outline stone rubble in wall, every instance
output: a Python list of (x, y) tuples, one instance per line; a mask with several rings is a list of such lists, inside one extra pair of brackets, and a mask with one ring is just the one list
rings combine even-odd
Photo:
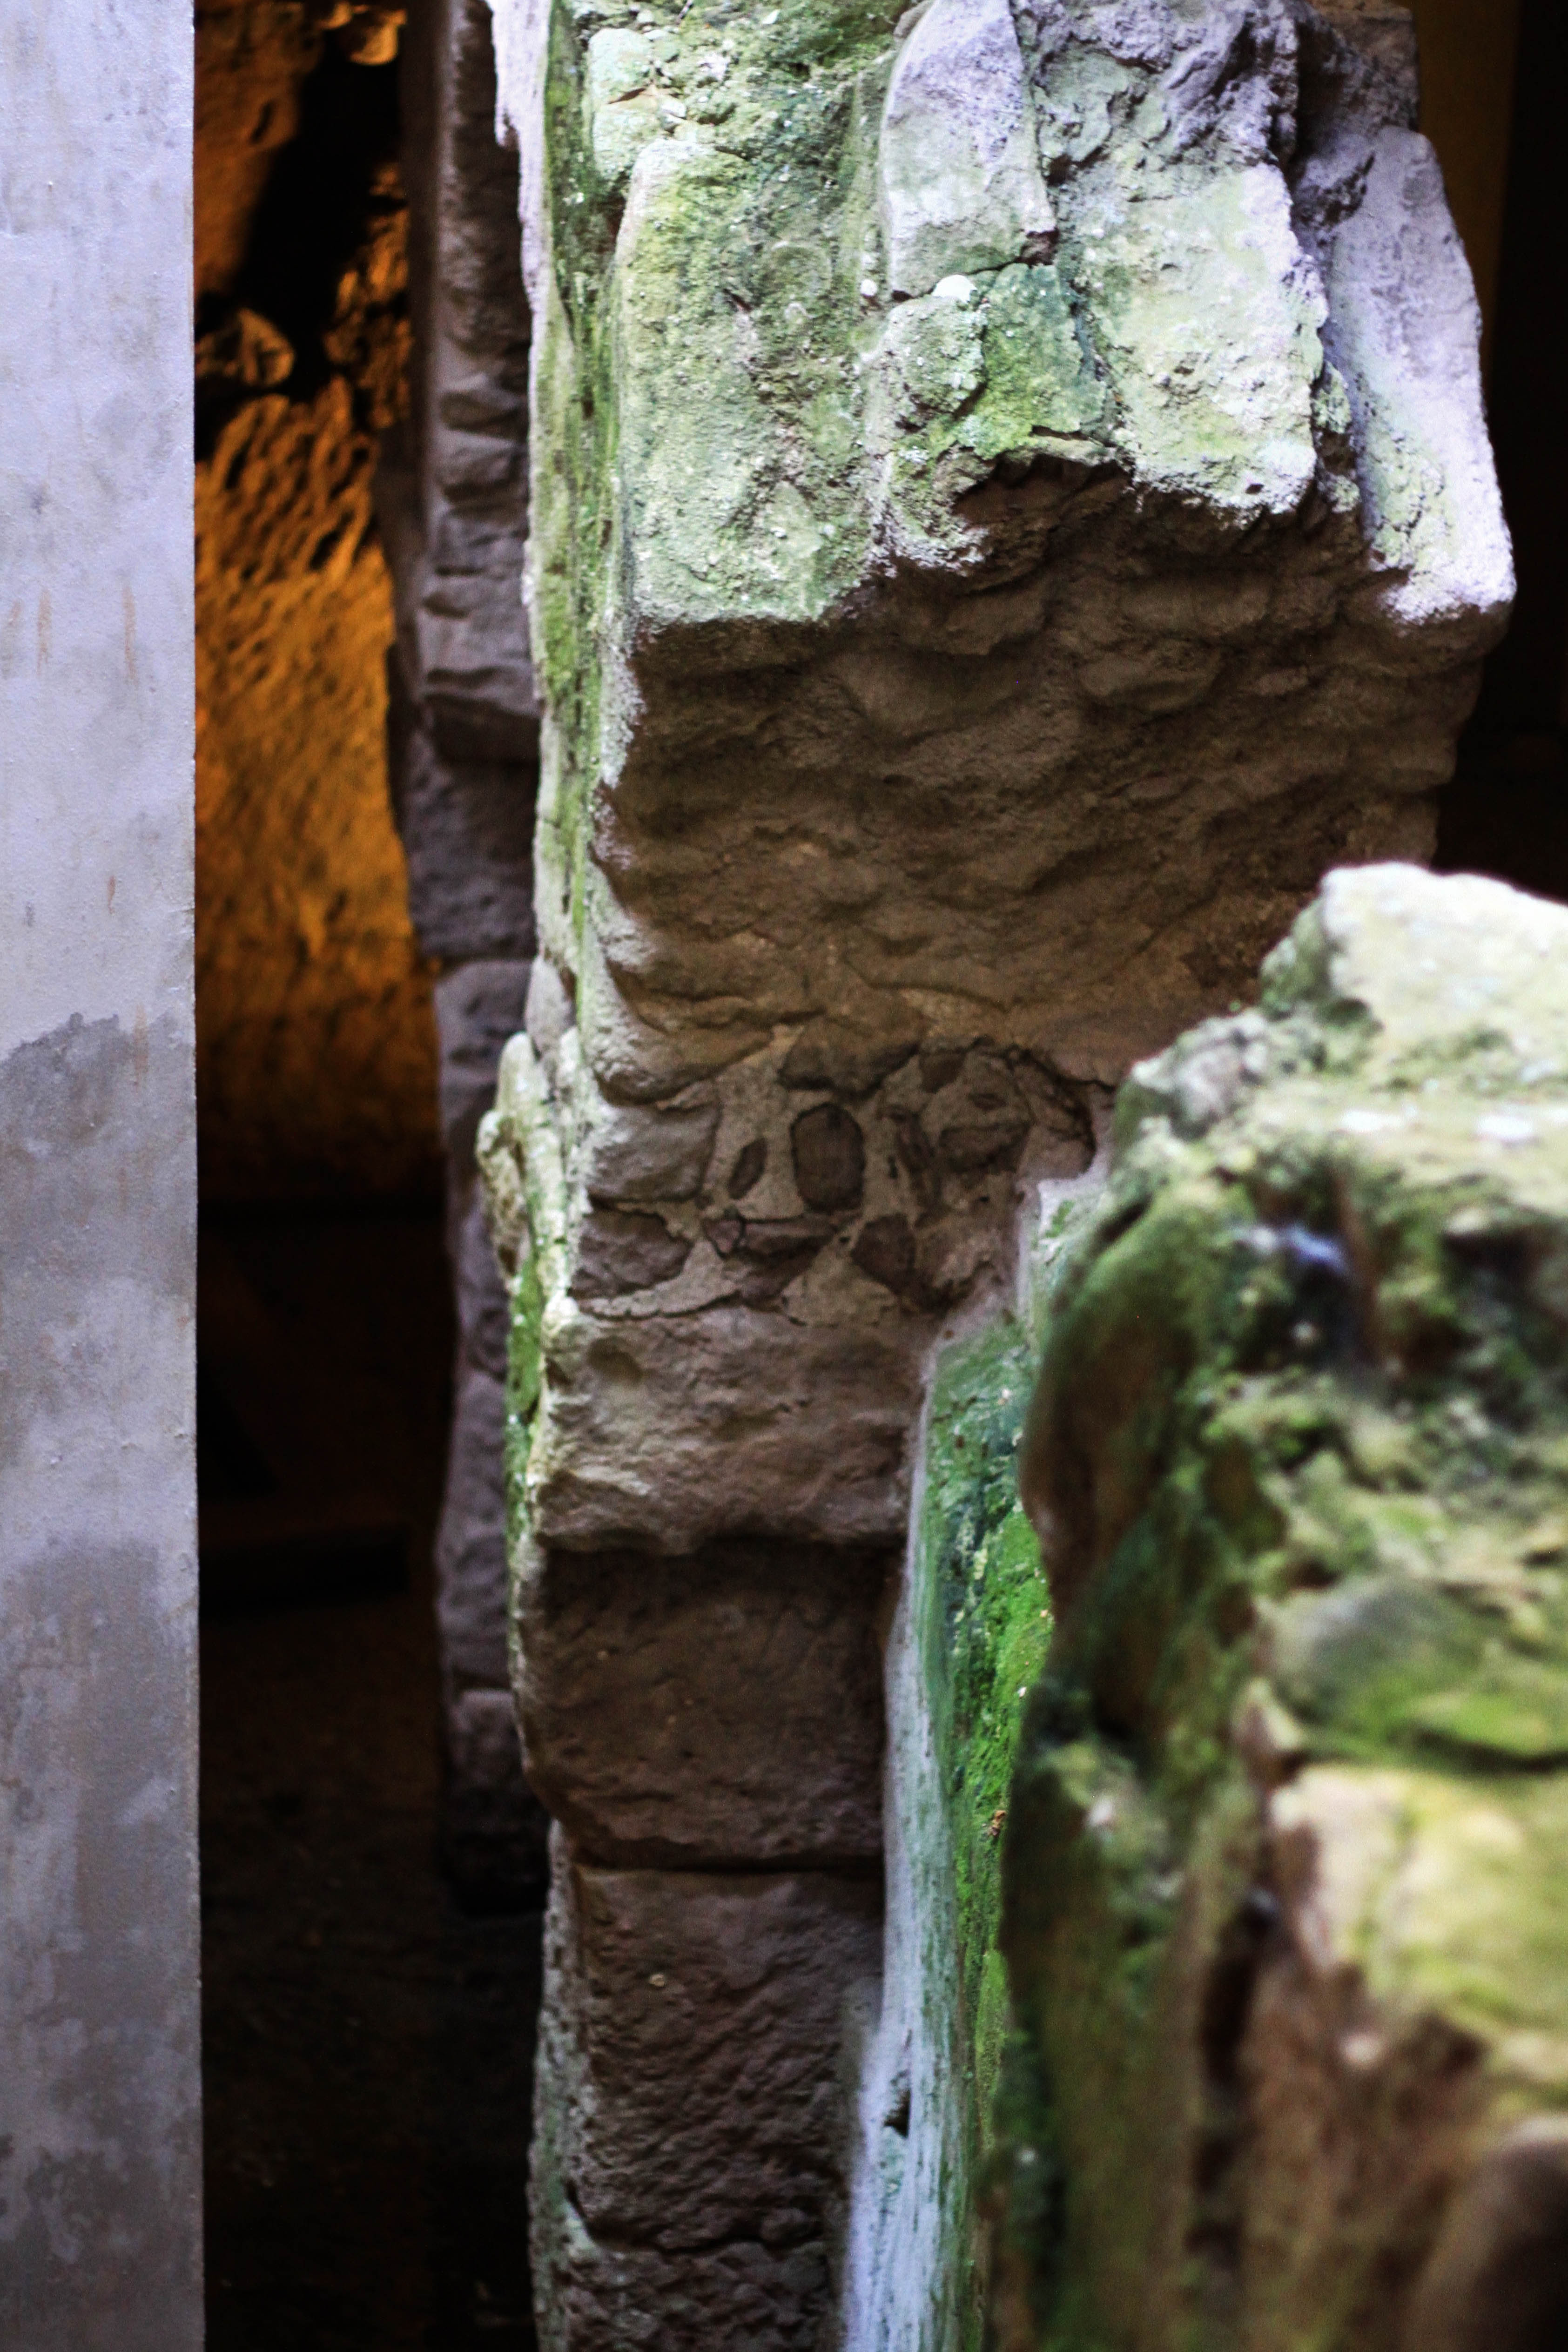
[[(845, 1865), (844, 1821), (875, 1808), (876, 1696), (861, 1698), (862, 1739), (822, 1738), (846, 1658), (882, 1637), (889, 1571), (904, 1540), (925, 1372), (938, 1337), (1009, 1290), (1017, 1228), (1041, 1185), (1084, 1171), (1106, 1094), (1133, 1059), (1237, 994), (1330, 865), (1429, 853), (1433, 801), (1512, 586), (1480, 406), (1474, 296), (1415, 110), (1407, 16), (1385, 8), (939, 0), (844, 36), (827, 8), (756, 14), (494, 0), (502, 110), (517, 136), (533, 343), (528, 600), (543, 698), (536, 890), (540, 950), (480, 1150), (513, 1311), (517, 1688), (530, 1771), (561, 1824), (540, 2087), (535, 2240), (549, 2352), (670, 2329), (704, 2301), (701, 2172), (682, 2173), (655, 2229), (625, 2157), (580, 1874), (652, 1871), (674, 1920), (692, 1861), (733, 1886), (787, 1860), (803, 1895)], [(625, 2092), (726, 2162), (744, 2078), (706, 2060), (730, 2029), (716, 2006), (694, 2015), (689, 2080), (616, 2038)], [(778, 2195), (823, 2267), (810, 2311), (708, 2321), (704, 2342), (810, 2343), (838, 2297), (845, 2185), (792, 2158)], [(772, 2025), (829, 2084), (853, 2065), (854, 2032), (811, 2006)], [(716, 1654), (731, 1665), (731, 1707), (683, 1706)], [(857, 2281), (855, 2308), (873, 2312), (920, 2282)], [(606, 2183), (588, 2217), (564, 2180)], [(821, 1662), (777, 1675), (779, 1648)]]
[(534, 941), (531, 845), (538, 748), (537, 702), (519, 586), (526, 523), (528, 312), (520, 286), (516, 164), (495, 142), (495, 67), (484, 0), (438, 0), (413, 11), (403, 43), (404, 168), (411, 211), (410, 275), (416, 351), (408, 427), (385, 444), (377, 485), (378, 515), (397, 591), (397, 642), (388, 663), (392, 803), (407, 860), (410, 910), (423, 950), (445, 969), (435, 985), (448, 1230), (458, 1323), (454, 1423), (435, 1559), (446, 1762), (445, 1856), (455, 1880), (473, 1901), (511, 1903), (537, 1895), (545, 1874), (544, 1815), (524, 1783), (507, 1680), (502, 1445), (507, 1307), (477, 1197), (473, 1140), (493, 1097), (500, 1048), (521, 1019)]

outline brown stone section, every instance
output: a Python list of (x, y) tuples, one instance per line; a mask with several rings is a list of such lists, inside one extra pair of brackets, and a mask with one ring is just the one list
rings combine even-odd
[(409, 310), (415, 345), (405, 410), (382, 440), (375, 495), (396, 598), (396, 643), (389, 656), (392, 793), (407, 866), (409, 907), (420, 947), (445, 968), (435, 991), (449, 1238), (456, 1280), (459, 1336), (455, 1430), (436, 1556), (448, 1779), (444, 1842), (448, 1869), (469, 1898), (487, 1905), (536, 1898), (545, 1870), (545, 1816), (524, 1785), (507, 1682), (502, 1450), (506, 1302), (477, 1203), (474, 1134), (493, 1099), (499, 1051), (522, 1019), (534, 940), (532, 846), (538, 719), (519, 584), (527, 523), (527, 390), (530, 325), (521, 284), (516, 158), (497, 147), (490, 14), (485, 0), (424, 0), (410, 13), (401, 56), (402, 163), (409, 198)]
[(738, 2340), (758, 2352), (809, 2352), (825, 2340), (844, 2196), (845, 2092), (821, 2057), (870, 2012), (880, 1959), (882, 1880), (817, 1874), (740, 1875), (596, 1870), (571, 1861), (559, 1838), (547, 1939), (547, 2002), (539, 2060), (541, 2126), (534, 2155), (535, 2211), (549, 2200), (546, 2176), (565, 2182), (575, 2219), (569, 2234), (536, 2233), (536, 2297), (552, 2344), (580, 2352), (634, 2346), (682, 2352)]
[(879, 1622), (891, 1599), (896, 1556), (840, 1552), (825, 1547), (727, 1542), (683, 1559), (639, 1553), (539, 1554), (520, 1601), (525, 1627), (518, 1697), (530, 1780), (582, 1853), (607, 1863), (671, 1867), (848, 1864), (880, 1870), (883, 1721)]

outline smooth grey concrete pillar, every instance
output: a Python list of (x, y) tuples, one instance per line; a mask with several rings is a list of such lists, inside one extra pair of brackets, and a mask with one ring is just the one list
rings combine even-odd
[(22, 2352), (185, 2352), (201, 2342), (198, 1914), (195, 1838), (194, 1231), (192, 882), (193, 712), (190, 310), (192, 38), (189, 7), (172, 0), (5, 0), (0, 8), (0, 2347)]

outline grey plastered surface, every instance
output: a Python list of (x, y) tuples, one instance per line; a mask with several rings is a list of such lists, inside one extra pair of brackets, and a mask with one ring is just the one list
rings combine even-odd
[(191, 902), (193, 713), (190, 369), (191, 37), (189, 10), (154, 0), (11, 0), (0, 17), (0, 2338), (11, 2352), (183, 2352), (201, 2342), (193, 1384), (194, 1183)]

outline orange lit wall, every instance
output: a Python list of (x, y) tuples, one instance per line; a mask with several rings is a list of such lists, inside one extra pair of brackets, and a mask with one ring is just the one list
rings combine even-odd
[[(199, 459), (197, 477), (197, 1022), (203, 1188), (206, 1200), (433, 1191), (439, 1178), (431, 982), (407, 922), (402, 863), (386, 793), (384, 661), (393, 633), (391, 585), (371, 515), (376, 436), (398, 414), (406, 343), (404, 216), (394, 162), (374, 155), (365, 92), (386, 112), (393, 68), (353, 68), (322, 39), (298, 0), (253, 0), (199, 12), (196, 198)], [(311, 249), (309, 171), (326, 173), (318, 251)], [(289, 282), (289, 240), (302, 215), (308, 237), (296, 287)], [(332, 106), (347, 110), (337, 146)]]

